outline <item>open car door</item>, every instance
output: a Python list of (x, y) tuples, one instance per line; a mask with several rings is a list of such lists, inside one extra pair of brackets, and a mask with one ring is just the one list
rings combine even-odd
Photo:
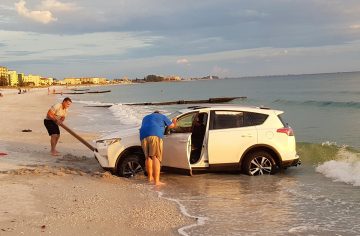
[(174, 172), (188, 175), (192, 175), (191, 167), (190, 164), (189, 159), (191, 148), (191, 138), (190, 140), (191, 133), (172, 133), (174, 134), (166, 135), (163, 139), (163, 152), (162, 169)]
[(166, 135), (163, 139), (163, 153), (162, 168), (166, 170), (166, 169), (171, 170), (175, 172), (189, 174), (187, 175), (192, 175), (192, 172), (190, 162), (191, 144), (192, 124), (197, 112), (192, 112), (183, 115), (177, 118), (177, 124), (175, 128), (171, 130), (171, 134)]

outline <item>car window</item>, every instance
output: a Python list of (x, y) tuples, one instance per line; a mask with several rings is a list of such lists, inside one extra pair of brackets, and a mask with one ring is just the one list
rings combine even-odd
[(174, 118), (182, 114), (181, 112), (177, 111), (173, 112), (172, 113), (168, 115), (168, 118), (172, 120)]
[(243, 127), (244, 125), (244, 113), (240, 111), (214, 111), (213, 124), (213, 129), (223, 129), (232, 128)]
[(186, 114), (178, 118), (176, 123), (176, 127), (172, 129), (171, 128), (171, 133), (190, 133), (192, 128), (193, 121), (197, 113), (198, 112), (192, 112), (194, 113)]
[(235, 111), (215, 111), (213, 112), (212, 113), (212, 125), (211, 129), (222, 129), (235, 128), (260, 125), (264, 123), (268, 116), (269, 115), (258, 113), (249, 112)]
[(247, 112), (245, 116), (246, 118), (246, 126), (260, 125), (263, 124), (268, 117), (268, 115), (267, 114), (255, 113), (251, 112)]

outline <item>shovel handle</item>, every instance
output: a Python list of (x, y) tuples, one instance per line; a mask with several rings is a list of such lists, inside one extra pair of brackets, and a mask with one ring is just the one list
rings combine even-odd
[(68, 127), (65, 124), (61, 123), (58, 125), (60, 126), (68, 132), (82, 143), (86, 146), (92, 151), (96, 151), (98, 150), (89, 143), (81, 137)]

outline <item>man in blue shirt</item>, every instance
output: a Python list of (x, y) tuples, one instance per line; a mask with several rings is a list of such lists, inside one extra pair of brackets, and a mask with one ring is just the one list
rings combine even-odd
[(142, 121), (142, 125), (140, 129), (140, 137), (142, 148), (144, 152), (146, 159), (146, 170), (148, 174), (148, 179), (150, 182), (154, 181), (156, 185), (163, 185), (164, 183), (160, 181), (160, 173), (162, 157), (163, 143), (162, 139), (164, 135), (165, 129), (166, 127), (171, 128), (175, 127), (176, 119), (170, 122), (169, 118), (164, 115), (159, 113), (159, 111), (155, 111), (155, 112), (144, 117)]

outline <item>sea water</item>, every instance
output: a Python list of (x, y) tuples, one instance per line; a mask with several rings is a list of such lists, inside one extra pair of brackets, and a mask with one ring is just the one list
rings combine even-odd
[[(74, 108), (70, 113), (68, 124), (77, 130), (94, 132), (102, 135), (140, 125), (143, 116), (157, 109), (167, 114), (188, 105), (157, 106), (127, 106), (126, 103), (154, 102), (201, 99), (216, 97), (231, 97), (246, 96), (246, 99), (237, 99), (230, 103), (254, 106), (264, 106), (284, 111), (284, 118), (295, 131), (298, 152), (301, 156), (304, 165), (291, 168), (271, 176), (250, 177), (242, 174), (201, 174), (190, 177), (166, 173), (161, 178), (168, 184), (158, 193), (164, 198), (175, 201), (181, 208), (184, 214), (197, 218), (199, 223), (179, 229), (181, 235), (360, 235), (360, 146), (360, 72), (349, 73), (252, 77), (215, 80), (190, 81), (167, 83), (151, 83), (98, 87), (102, 90), (110, 89), (112, 93), (70, 95), (74, 102)], [(94, 105), (113, 105), (109, 108), (99, 107), (88, 107)]]

